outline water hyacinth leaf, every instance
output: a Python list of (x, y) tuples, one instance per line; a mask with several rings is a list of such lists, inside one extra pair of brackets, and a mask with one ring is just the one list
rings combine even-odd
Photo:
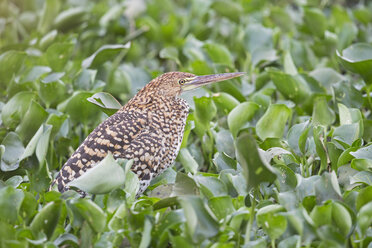
[(194, 97), (195, 107), (195, 116), (200, 122), (203, 126), (208, 127), (209, 127), (210, 123), (210, 122), (215, 116), (217, 112), (217, 110), (216, 106), (213, 101), (212, 98), (207, 97), (203, 97), (197, 98)]
[(1, 115), (3, 124), (8, 127), (10, 128), (14, 128), (23, 118), (30, 105), (31, 101), (36, 98), (36, 96), (33, 92), (29, 92), (23, 91), (25, 92), (19, 92), (15, 95), (2, 107), (2, 111)]
[(237, 161), (228, 156), (224, 153), (217, 152), (214, 156), (213, 161), (214, 164), (218, 169), (220, 171), (227, 169), (231, 169), (236, 170), (237, 168)]
[(224, 45), (213, 43), (206, 43), (203, 47), (210, 58), (213, 62), (219, 64), (223, 64), (232, 67), (233, 65), (233, 59), (231, 54), (229, 50)]
[(98, 233), (103, 231), (106, 225), (106, 215), (104, 211), (96, 204), (92, 201), (88, 199), (84, 199), (80, 198), (81, 199), (75, 199), (71, 201), (70, 206), (71, 207), (75, 209), (77, 211), (74, 213), (79, 213), (80, 217), (87, 221), (89, 225), (94, 231)]
[(62, 209), (63, 206), (61, 201), (57, 201), (55, 202), (51, 202), (44, 206), (38, 213), (31, 222), (30, 227), (31, 230), (35, 237), (41, 231), (43, 231), (47, 236), (49, 238), (52, 236), (58, 224)]
[(199, 191), (199, 190), (194, 180), (185, 174), (180, 172), (177, 172), (176, 180), (175, 182), (175, 186), (173, 189), (172, 195), (170, 196), (176, 196), (193, 195), (197, 194)]
[(130, 41), (124, 45), (119, 44), (111, 45), (105, 45), (101, 46), (98, 50), (89, 57), (85, 59), (82, 63), (82, 67), (85, 68), (95, 68), (101, 66), (103, 63), (112, 59), (117, 55), (124, 49), (129, 49), (131, 45)]
[(327, 27), (327, 20), (325, 16), (319, 9), (313, 8), (305, 8), (304, 15), (304, 22), (306, 26), (313, 34), (319, 37), (323, 37)]
[[(48, 77), (44, 78), (39, 85), (39, 95), (42, 100), (46, 105), (48, 107), (59, 102), (64, 99), (66, 88), (65, 84), (59, 79), (53, 80), (52, 81), (48, 80), (49, 75)], [(52, 73), (55, 74), (57, 73)]]
[(9, 132), (5, 137), (2, 142), (3, 152), (2, 150), (1, 163), (1, 167), (0, 167), (2, 171), (11, 171), (16, 170), (19, 166), (20, 159), (25, 150), (25, 149), (20, 138), (17, 134), (13, 132)]
[(359, 171), (368, 171), (372, 169), (372, 160), (366, 159), (353, 159), (351, 162), (351, 168), (355, 169)]
[(70, 8), (58, 14), (58, 16), (54, 19), (54, 23), (53, 23), (55, 28), (62, 31), (66, 31), (79, 25), (86, 19), (86, 15), (87, 11), (84, 7), (73, 7), (75, 8)]
[(371, 226), (372, 222), (372, 202), (370, 202), (362, 206), (358, 213), (357, 218), (357, 224), (362, 235), (365, 235), (366, 232), (369, 227)]
[(336, 128), (335, 129), (333, 133), (333, 139), (337, 141), (343, 145), (345, 147), (351, 146), (353, 142), (357, 140), (359, 137), (360, 131), (360, 127), (359, 123), (354, 123), (352, 124), (348, 124), (340, 126)]
[(278, 179), (279, 187), (278, 187), (280, 192), (283, 192), (295, 189), (297, 185), (297, 179), (295, 174), (290, 168), (285, 165), (281, 164), (276, 164), (272, 166), (278, 170), (276, 174)]
[(226, 17), (235, 22), (238, 22), (239, 20), (240, 14), (242, 13), (242, 9), (240, 5), (237, 3), (229, 1), (223, 0), (217, 0), (212, 3), (211, 8), (221, 15)]
[(314, 185), (315, 191), (317, 198), (317, 203), (321, 203), (330, 199), (337, 200), (342, 200), (340, 187), (338, 183), (337, 177), (334, 171), (330, 173), (326, 172), (322, 174), (319, 181)]
[(372, 172), (368, 171), (361, 171), (350, 177), (350, 184), (361, 183), (363, 183), (367, 185), (372, 185)]
[[(338, 229), (341, 233), (343, 235), (347, 235), (349, 232), (352, 226), (352, 219), (350, 214), (346, 208), (341, 204), (337, 202), (333, 202), (332, 205), (332, 220), (335, 222)], [(339, 217), (343, 216), (342, 217), (342, 218)]]
[(361, 148), (354, 152), (350, 152), (351, 155), (358, 159), (367, 159), (372, 160), (372, 145), (371, 145)]
[(287, 105), (281, 104), (271, 104), (263, 116), (258, 120), (256, 127), (256, 132), (259, 137), (263, 140), (267, 138), (282, 138), (283, 136), (287, 120), (288, 120), (291, 115), (291, 109), (286, 106)]
[(324, 142), (325, 136), (324, 138), (325, 131), (323, 127), (321, 126), (314, 126), (313, 129), (313, 137), (317, 154), (319, 157), (321, 161), (320, 172), (321, 172), (326, 169), (327, 165), (327, 153), (325, 145), (325, 140)]
[(97, 105), (97, 106), (101, 107), (104, 112), (109, 115), (109, 116), (113, 114), (119, 109), (122, 107), (120, 103), (109, 93), (105, 92), (99, 92), (88, 98), (86, 99), (90, 102)]
[(330, 125), (335, 121), (336, 117), (334, 111), (328, 106), (327, 99), (325, 96), (319, 96), (314, 99), (313, 113), (312, 116), (313, 122), (314, 124), (323, 125)]
[(272, 240), (276, 240), (278, 238), (283, 234), (287, 227), (287, 221), (285, 217), (277, 213), (284, 210), (283, 206), (277, 205), (269, 205), (259, 209), (257, 212), (257, 221), (258, 225), (262, 226), (265, 231), (269, 236)]
[(235, 98), (229, 94), (224, 92), (220, 92), (212, 95), (212, 98), (218, 109), (222, 111), (225, 114), (227, 114), (238, 105), (239, 105), (239, 101)]
[(347, 79), (342, 75), (336, 71), (334, 69), (325, 67), (326, 68), (318, 68), (309, 73), (309, 75), (315, 79), (324, 87), (328, 90), (330, 90), (334, 84), (338, 83)]
[(176, 62), (179, 66), (181, 63), (178, 57), (178, 52), (177, 48), (173, 47), (166, 47), (161, 50), (160, 50), (159, 54), (160, 58), (174, 60), (172, 61)]
[(332, 218), (332, 205), (330, 204), (326, 204), (324, 205), (318, 205), (314, 207), (310, 214), (310, 216), (312, 219), (316, 227), (319, 227), (323, 225), (331, 224)]
[(6, 87), (10, 82), (10, 81), (13, 77), (19, 70), (21, 68), (24, 61), (27, 55), (25, 52), (17, 51), (10, 50), (5, 52), (0, 55), (0, 76), (1, 74), (0, 84), (4, 90)]
[(87, 170), (83, 175), (72, 181), (67, 185), (71, 186), (76, 187), (88, 193), (95, 194), (104, 194), (110, 192), (115, 189), (123, 185), (125, 181), (125, 173), (123, 169), (114, 159), (110, 152), (103, 160), (98, 163), (93, 167)]
[(74, 44), (72, 43), (54, 43), (48, 47), (46, 51), (43, 55), (47, 60), (49, 64), (49, 68), (50, 66), (54, 71), (58, 72), (63, 71), (64, 68), (71, 56), (74, 48)]
[(293, 125), (288, 132), (287, 137), (288, 143), (290, 147), (294, 150), (296, 154), (300, 155), (301, 153), (304, 154), (305, 152), (307, 137), (307, 135), (310, 129), (309, 125), (309, 121), (308, 121)]
[(58, 31), (54, 29), (54, 30), (51, 31), (47, 33), (40, 39), (39, 46), (41, 50), (45, 50), (46, 49), (55, 41), (58, 34)]
[(48, 31), (53, 22), (55, 18), (58, 14), (61, 4), (58, 0), (46, 0), (43, 5), (42, 14), (40, 19), (39, 20), (38, 24), (37, 29), (40, 33), (44, 33)]
[(89, 102), (88, 103), (87, 98), (91, 97), (93, 93), (87, 92), (81, 92), (77, 91), (79, 92), (74, 92), (74, 94), (69, 98), (63, 102), (58, 105), (57, 110), (64, 112), (70, 116), (72, 122), (75, 123), (82, 123), (86, 124), (90, 122), (91, 122), (97, 118), (97, 108)]
[(234, 147), (232, 134), (227, 130), (221, 128), (219, 132), (215, 133), (214, 132), (215, 142), (215, 146), (219, 152), (222, 152), (227, 154), (228, 156), (233, 157), (235, 156), (235, 151)]
[(28, 73), (21, 79), (21, 83), (33, 82), (37, 80), (45, 74), (49, 73), (53, 70), (50, 67), (46, 66), (33, 66)]
[(356, 209), (359, 211), (361, 208), (362, 207), (369, 202), (371, 202), (372, 200), (372, 186), (368, 186), (360, 190), (358, 195), (356, 199)]
[(231, 196), (225, 195), (227, 196), (221, 196), (213, 197), (208, 200), (208, 204), (213, 213), (216, 215), (217, 219), (221, 220), (221, 219), (225, 218), (229, 215), (235, 212), (235, 209), (232, 200)]
[[(276, 69), (270, 68), (272, 69), (267, 69), (268, 72), (277, 89), (287, 98), (299, 104), (303, 103), (310, 95), (311, 91), (309, 86), (305, 80), (301, 75), (295, 75), (287, 74)], [(293, 73), (294, 69), (289, 70)]]
[(21, 159), (22, 160), (30, 156), (36, 151), (36, 155), (40, 163), (43, 161), (46, 155), (48, 149), (49, 139), (52, 130), (52, 126), (43, 124), (40, 127), (28, 144), (26, 147)]
[(22, 140), (27, 141), (29, 141), (33, 136), (39, 128), (41, 124), (45, 121), (48, 116), (48, 114), (46, 110), (38, 103), (32, 99), (31, 103), (20, 124), (16, 129), (17, 134), (18, 133)]
[(191, 154), (187, 148), (182, 148), (179, 153), (178, 155), (178, 159), (181, 163), (185, 169), (186, 172), (191, 172), (192, 174), (196, 174), (197, 171), (199, 166), (198, 164)]
[(248, 121), (252, 119), (254, 115), (259, 108), (259, 105), (253, 102), (243, 102), (237, 106), (229, 113), (227, 121), (228, 123), (229, 128), (233, 137), (236, 137), (240, 129), (241, 130), (246, 125)]
[(3, 222), (13, 223), (13, 224), (17, 221), (19, 212), (22, 202), (24, 198), (24, 194), (22, 191), (15, 189), (11, 186), (7, 186), (0, 189), (0, 209), (1, 207), (0, 216), (0, 220), (5, 221)]
[(194, 196), (183, 196), (179, 198), (179, 200), (181, 205), (184, 210), (185, 218), (186, 216), (187, 229), (194, 242), (200, 242), (208, 238), (215, 236), (218, 232), (218, 224), (216, 220), (211, 216), (205, 207), (203, 202), (200, 197)]
[(271, 167), (266, 161), (262, 159), (259, 153), (255, 139), (248, 133), (244, 132), (239, 135), (235, 143), (237, 155), (236, 156), (239, 163), (243, 167), (244, 174), (248, 184), (248, 188), (252, 188), (257, 186), (263, 182), (272, 182), (277, 178)]
[(199, 187), (202, 193), (208, 198), (210, 198), (216, 196), (222, 196), (227, 195), (228, 191), (226, 186), (223, 181), (215, 177), (210, 176), (206, 176), (198, 175), (193, 178)]
[(370, 69), (372, 66), (372, 45), (367, 43), (355, 43), (342, 51), (341, 53), (337, 50), (337, 55), (341, 63), (346, 69), (352, 71), (350, 72), (356, 73), (362, 76), (364, 80), (368, 85), (372, 83), (372, 73)]
[(244, 44), (243, 44), (246, 50), (247, 50), (251, 53), (253, 53), (255, 49), (266, 48), (268, 49), (273, 47), (273, 30), (262, 26), (263, 25), (257, 24), (251, 24), (246, 27), (245, 32), (244, 40)]

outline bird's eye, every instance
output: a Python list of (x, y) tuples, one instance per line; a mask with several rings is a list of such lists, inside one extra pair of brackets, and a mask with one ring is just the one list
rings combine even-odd
[(181, 79), (178, 81), (180, 85), (183, 85), (185, 82), (185, 80), (183, 79)]

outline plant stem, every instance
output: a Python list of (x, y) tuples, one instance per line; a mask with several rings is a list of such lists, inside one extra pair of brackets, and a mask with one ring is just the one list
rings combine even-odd
[(250, 241), (250, 237), (251, 229), (252, 227), (255, 214), (256, 199), (255, 198), (256, 191), (259, 189), (255, 188), (252, 191), (253, 196), (250, 194), (249, 194), (251, 202), (251, 206), (249, 222), (248, 222), (246, 230), (244, 244), (246, 244)]

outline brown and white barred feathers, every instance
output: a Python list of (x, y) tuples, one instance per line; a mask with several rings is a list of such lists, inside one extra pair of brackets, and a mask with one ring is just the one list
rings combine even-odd
[(181, 144), (187, 116), (189, 111), (189, 107), (185, 100), (178, 98), (179, 93), (167, 85), (167, 81), (174, 80), (174, 77), (181, 77), (193, 76), (193, 74), (177, 72), (167, 73), (153, 80), (142, 89), (123, 107), (93, 130), (63, 166), (51, 186), (55, 184), (60, 192), (68, 190), (67, 184), (80, 176), (103, 159), (110, 151), (115, 158), (133, 159), (134, 162), (131, 169), (140, 178), (140, 188), (137, 195), (141, 194), (149, 185), (151, 180), (172, 165), (178, 153)]

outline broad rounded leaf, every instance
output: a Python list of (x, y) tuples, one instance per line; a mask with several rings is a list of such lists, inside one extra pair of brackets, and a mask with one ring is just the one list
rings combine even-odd
[(123, 169), (114, 159), (110, 152), (102, 161), (98, 163), (93, 167), (87, 170), (83, 175), (72, 181), (67, 185), (70, 186), (76, 187), (88, 193), (95, 194), (104, 194), (110, 192), (124, 184), (125, 180), (125, 174)]
[(85, 68), (93, 67), (95, 68), (101, 66), (105, 62), (112, 59), (114, 56), (118, 55), (121, 50), (125, 49), (129, 49), (131, 44), (132, 43), (128, 43), (124, 45), (119, 44), (111, 45), (105, 45), (101, 46), (98, 50), (89, 57), (85, 59), (82, 63), (82, 67)]
[(291, 110), (286, 105), (282, 104), (271, 104), (265, 113), (260, 119), (257, 123), (256, 128), (256, 132), (259, 137), (263, 140), (267, 138), (282, 138), (283, 136), (287, 120), (288, 120), (291, 114)]
[(253, 102), (246, 102), (242, 103), (237, 106), (229, 113), (227, 122), (230, 130), (234, 138), (235, 137), (236, 137), (240, 129), (241, 130), (246, 125), (249, 120), (251, 120), (254, 115), (259, 108), (259, 105)]

